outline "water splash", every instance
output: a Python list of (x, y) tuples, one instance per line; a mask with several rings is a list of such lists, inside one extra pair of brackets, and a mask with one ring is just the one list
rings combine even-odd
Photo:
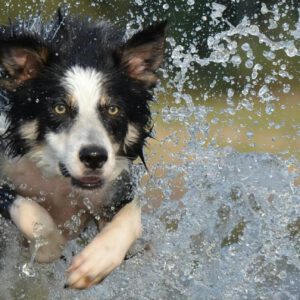
[[(235, 95), (235, 98), (239, 97), (237, 106), (230, 99), (232, 96), (226, 101), (229, 107), (225, 110), (231, 115), (235, 114), (234, 110), (238, 111), (245, 108), (249, 111), (254, 111), (254, 103), (258, 101), (265, 104), (265, 111), (267, 115), (272, 115), (275, 110), (275, 103), (280, 100), (277, 91), (276, 85), (281, 85), (281, 89), (284, 93), (288, 93), (292, 91), (291, 84), (287, 83), (283, 79), (292, 81), (295, 77), (286, 70), (287, 65), (282, 63), (282, 50), (285, 54), (287, 63), (293, 57), (299, 56), (299, 51), (295, 44), (297, 33), (299, 29), (299, 21), (295, 26), (295, 30), (289, 30), (290, 40), (285, 36), (280, 35), (277, 39), (268, 37), (250, 18), (246, 16), (235, 26), (222, 16), (227, 7), (223, 5), (213, 2), (211, 6), (212, 11), (210, 15), (211, 23), (216, 25), (221, 23), (230, 28), (228, 30), (224, 30), (208, 37), (207, 42), (207, 46), (210, 53), (208, 57), (200, 57), (197, 50), (194, 45), (198, 42), (193, 42), (187, 47), (177, 43), (173, 37), (168, 39), (172, 51), (170, 64), (177, 70), (174, 78), (169, 80), (168, 85), (176, 89), (176, 93), (173, 93), (175, 105), (183, 103), (189, 108), (190, 113), (192, 113), (195, 105), (195, 101), (191, 95), (185, 91), (191, 91), (190, 84), (190, 74), (194, 72), (197, 65), (202, 68), (214, 65), (220, 65), (221, 69), (242, 67), (242, 63), (250, 71), (249, 75), (245, 76), (245, 80), (241, 82), (240, 72), (230, 77), (224, 76), (219, 79), (217, 74), (209, 87), (198, 93), (198, 98), (203, 99), (214, 98), (214, 89), (217, 82), (220, 84), (231, 85), (228, 89), (229, 94), (232, 90), (232, 85), (236, 89), (240, 90), (241, 96)], [(272, 70), (272, 74), (267, 74), (263, 64), (255, 62), (257, 58), (261, 54), (275, 66), (279, 66), (278, 70)], [(279, 22), (281, 16), (279, 7), (274, 11), (272, 10), (273, 17)], [(267, 4), (262, 4), (262, 10), (265, 15), (270, 12), (267, 8)], [(276, 53), (280, 53), (280, 58), (279, 63), (275, 63)], [(268, 48), (268, 50), (259, 50), (263, 47)], [(244, 54), (240, 50), (246, 54), (246, 59), (243, 59)], [(251, 44), (247, 42), (240, 41), (250, 40)], [(255, 48), (252, 49), (252, 43)], [(257, 45), (260, 45), (257, 50)], [(254, 49), (256, 52), (254, 56)]]
[[(78, 253), (86, 242), (95, 234), (91, 231), (85, 232), (82, 239), (71, 242), (65, 252), (66, 262), (62, 260), (46, 266), (38, 265), (39, 274), (29, 281), (25, 278), (19, 279), (15, 266), (20, 262), (20, 248), (16, 239), (11, 241), (8, 237), (17, 236), (17, 232), (3, 222), (0, 249), (3, 254), (0, 260), (5, 299), (15, 299), (14, 295), (20, 290), (25, 295), (34, 295), (40, 299), (98, 299), (99, 295), (105, 299), (228, 299), (298, 299), (300, 294), (299, 233), (299, 208), (300, 192), (297, 180), (298, 160), (286, 160), (267, 154), (243, 154), (235, 152), (231, 148), (219, 149), (215, 138), (209, 136), (214, 124), (222, 128), (224, 115), (230, 127), (234, 127), (233, 119), (242, 111), (246, 111), (245, 117), (239, 120), (238, 128), (227, 138), (227, 145), (244, 129), (248, 145), (254, 148), (257, 131), (248, 128), (245, 120), (257, 116), (261, 119), (265, 118), (268, 127), (277, 130), (285, 125), (276, 120), (277, 104), (281, 99), (277, 92), (277, 86), (286, 95), (294, 92), (295, 72), (291, 71), (291, 59), (299, 57), (300, 9), (296, 10), (299, 17), (295, 24), (285, 22), (286, 14), (283, 10), (286, 1), (272, 5), (261, 3), (260, 14), (267, 19), (265, 28), (258, 26), (255, 18), (246, 15), (235, 25), (224, 17), (228, 7), (216, 2), (208, 3), (210, 13), (196, 21), (192, 30), (196, 36), (200, 34), (202, 22), (211, 22), (212, 27), (223, 28), (210, 34), (207, 40), (207, 53), (200, 55), (196, 38), (188, 43), (170, 34), (168, 41), (170, 53), (167, 69), (161, 72), (166, 83), (158, 87), (157, 92), (164, 95), (166, 104), (158, 108), (163, 123), (162, 130), (170, 129), (157, 148), (168, 149), (168, 156), (163, 156), (164, 152), (149, 154), (148, 159), (154, 161), (147, 183), (139, 187), (138, 194), (145, 211), (143, 216), (144, 232), (143, 238), (133, 251), (134, 255), (100, 285), (88, 291), (78, 292), (63, 290), (64, 272), (72, 258), (72, 252)], [(134, 9), (129, 9), (127, 31), (128, 35), (142, 26), (148, 14), (154, 14), (153, 21), (157, 18), (153, 9), (146, 6), (145, 1), (132, 1), (143, 10), (143, 14), (136, 14)], [(212, 80), (203, 89), (194, 84), (192, 77), (200, 69), (208, 73), (215, 72)], [(226, 106), (211, 118), (217, 108), (212, 105), (208, 107), (205, 102), (215, 98), (221, 83), (225, 92), (219, 97)], [(159, 0), (162, 11), (166, 14), (174, 8)], [(67, 225), (75, 231), (79, 224), (75, 216)], [(190, 11), (196, 7), (197, 2), (188, 0), (187, 4)], [(37, 31), (40, 23), (35, 21), (29, 25)], [(33, 265), (34, 257), (30, 257), (29, 267)], [(92, 209), (87, 198), (86, 203), (87, 209)], [(271, 31), (280, 29), (280, 33), (276, 35)], [(263, 105), (257, 110), (257, 100)], [(179, 154), (173, 152), (177, 146), (180, 150)], [(7, 288), (16, 282), (14, 290)], [(281, 102), (280, 109), (285, 109), (285, 103)], [(92, 7), (96, 7), (99, 2), (92, 2)], [(296, 138), (290, 133), (289, 139)], [(292, 125), (296, 128), (300, 125), (296, 123)], [(181, 36), (185, 36), (181, 29)]]
[(36, 275), (36, 273), (34, 267), (34, 262), (38, 251), (40, 247), (44, 245), (44, 244), (35, 243), (34, 250), (32, 254), (29, 262), (24, 264), (22, 267), (22, 273), (29, 277), (35, 277)]
[[(259, 295), (263, 299), (272, 296), (276, 287), (276, 295), (288, 295), (288, 299), (296, 299), (300, 292), (300, 265), (297, 256), (299, 249), (299, 207), (300, 191), (298, 186), (294, 184), (296, 173), (289, 171), (285, 162), (271, 155), (247, 154), (242, 155), (229, 149), (221, 151), (213, 149), (205, 151), (198, 149), (187, 147), (185, 153), (193, 155), (194, 159), (179, 165), (164, 165), (165, 176), (159, 179), (154, 176), (147, 185), (148, 192), (158, 186), (163, 186), (165, 200), (159, 208), (152, 208), (143, 216), (144, 232), (143, 239), (133, 251), (134, 255), (100, 285), (88, 291), (83, 292), (63, 291), (62, 286), (64, 270), (67, 265), (63, 260), (39, 268), (39, 283), (32, 282), (25, 288), (28, 293), (46, 280), (42, 288), (46, 290), (52, 289), (48, 299), (69, 299), (76, 296), (76, 299), (94, 299), (100, 293), (104, 299), (118, 299), (120, 291), (130, 299), (151, 299), (159, 295), (163, 298), (190, 299), (209, 298), (213, 295), (216, 299), (251, 299)], [(184, 183), (188, 187), (180, 202), (174, 201), (172, 192), (173, 186), (172, 181), (179, 176), (184, 179)], [(71, 260), (71, 252), (82, 249), (82, 240), (71, 242), (65, 252), (67, 262)], [(10, 270), (6, 273), (1, 272), (4, 286), (9, 278)], [(6, 260), (15, 261), (8, 248), (5, 254)], [(144, 205), (149, 204), (149, 199), (144, 198)], [(3, 271), (10, 267), (5, 265)], [(194, 180), (201, 177), (201, 181)]]
[(36, 223), (34, 226), (33, 230), (34, 241), (30, 242), (34, 244), (32, 253), (29, 262), (25, 263), (22, 267), (22, 271), (26, 276), (31, 277), (35, 277), (36, 273), (34, 267), (34, 262), (37, 255), (38, 251), (41, 247), (45, 246), (49, 243), (42, 237), (42, 232), (44, 231), (44, 227), (42, 224)]

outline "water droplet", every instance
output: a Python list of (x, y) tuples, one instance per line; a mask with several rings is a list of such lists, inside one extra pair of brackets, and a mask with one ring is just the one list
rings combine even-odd
[(250, 50), (251, 49), (249, 43), (244, 43), (243, 45), (242, 43), (241, 49), (245, 51), (246, 52)]
[(262, 3), (261, 6), (261, 13), (263, 14), (267, 14), (269, 11), (265, 3)]
[(231, 98), (234, 96), (234, 90), (230, 88), (230, 89), (227, 90), (227, 95), (230, 99)]
[(282, 27), (284, 31), (288, 31), (289, 29), (289, 24), (288, 23), (284, 23), (282, 26)]
[(36, 273), (33, 267), (34, 266), (29, 263), (25, 263), (22, 267), (22, 271), (26, 276), (31, 277), (35, 277), (36, 275)]
[(284, 84), (283, 87), (283, 89), (282, 89), (284, 93), (289, 93), (291, 89), (291, 88), (290, 84)]
[(275, 53), (271, 51), (263, 51), (263, 56), (269, 60), (271, 61), (275, 59), (276, 57)]
[(251, 67), (252, 69), (254, 62), (253, 64), (253, 60), (248, 59), (245, 64), (246, 67), (250, 69)]
[(267, 103), (265, 108), (265, 112), (269, 115), (271, 115), (275, 110), (275, 105), (272, 103)]
[(294, 44), (294, 42), (289, 42), (287, 47), (285, 49), (285, 54), (286, 52), (287, 56), (292, 57), (296, 56), (298, 53), (298, 51)]
[(237, 67), (241, 64), (242, 60), (240, 56), (238, 55), (234, 55), (233, 57), (232, 55), (231, 61), (233, 65)]
[(269, 91), (269, 88), (265, 85), (263, 85), (260, 89), (258, 93), (259, 97), (264, 97), (266, 93), (270, 92)]
[(220, 119), (216, 117), (212, 119), (211, 122), (213, 124), (218, 124), (219, 120)]

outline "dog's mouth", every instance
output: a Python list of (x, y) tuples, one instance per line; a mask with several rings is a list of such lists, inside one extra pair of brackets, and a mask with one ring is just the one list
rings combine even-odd
[(72, 177), (64, 164), (60, 163), (59, 162), (59, 167), (62, 175), (67, 178), (70, 177), (71, 179), (71, 184), (76, 187), (78, 187), (84, 189), (94, 189), (101, 188), (104, 184), (105, 183), (104, 179), (97, 175), (90, 175), (84, 176), (80, 178), (76, 178)]
[(71, 181), (72, 185), (83, 189), (92, 189), (101, 188), (104, 184), (104, 180), (97, 176), (85, 176), (79, 179), (78, 179), (71, 177)]

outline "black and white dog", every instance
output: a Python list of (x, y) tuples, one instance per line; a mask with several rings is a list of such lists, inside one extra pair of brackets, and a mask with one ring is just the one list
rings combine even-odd
[(137, 200), (133, 196), (130, 169), (131, 162), (139, 156), (143, 159), (142, 150), (151, 129), (151, 118), (148, 104), (152, 97), (151, 91), (157, 80), (155, 73), (163, 59), (165, 36), (165, 22), (159, 23), (135, 34), (126, 41), (122, 32), (107, 22), (94, 23), (77, 18), (65, 17), (59, 13), (50, 24), (36, 26), (30, 31), (31, 23), (18, 22), (0, 28), (0, 95), (3, 106), (1, 118), (4, 129), (1, 138), (2, 151), (1, 162), (2, 182), (0, 186), (0, 211), (3, 216), (11, 219), (32, 245), (39, 245), (36, 259), (41, 262), (49, 262), (59, 258), (66, 240), (78, 235), (87, 222), (94, 218), (103, 229), (84, 250), (74, 258), (68, 270), (67, 286), (73, 288), (86, 288), (99, 282), (122, 262), (128, 249), (141, 234), (141, 210)]

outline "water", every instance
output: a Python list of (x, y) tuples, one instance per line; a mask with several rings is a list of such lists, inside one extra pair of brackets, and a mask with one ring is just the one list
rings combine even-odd
[(35, 241), (30, 243), (34, 243), (35, 244), (29, 246), (33, 247), (33, 250), (29, 261), (25, 263), (22, 267), (22, 273), (29, 277), (35, 277), (36, 275), (35, 268), (34, 270), (34, 265), (35, 259), (39, 249), (44, 246), (46, 246), (48, 242), (44, 240), (41, 234), (43, 230), (43, 225), (37, 223), (36, 225), (35, 223), (33, 235), (35, 239)]
[[(165, 67), (160, 72), (163, 79), (155, 91), (160, 103), (153, 107), (158, 141), (152, 143), (147, 155), (151, 173), (143, 178), (138, 194), (144, 209), (143, 219), (144, 231), (142, 238), (131, 251), (128, 259), (100, 285), (86, 291), (63, 290), (65, 271), (71, 261), (73, 252), (78, 252), (96, 232), (92, 226), (77, 240), (70, 242), (64, 253), (65, 258), (49, 265), (33, 264), (34, 257), (27, 256), (21, 245), (22, 241), (13, 225), (1, 220), (0, 257), (1, 299), (120, 299), (300, 299), (300, 220), (299, 155), (298, 139), (299, 133), (299, 100), (291, 105), (287, 98), (299, 98), (297, 90), (299, 72), (296, 67), (299, 59), (300, 10), (294, 2), (286, 0), (257, 4), (246, 0), (244, 13), (233, 18), (228, 11), (232, 10), (230, 4), (211, 2), (200, 4), (195, 1), (174, 5), (161, 1), (151, 6), (141, 0), (124, 3), (124, 16), (111, 17), (110, 10), (115, 9), (116, 1), (109, 4), (103, 14), (120, 23), (127, 23), (128, 35), (147, 21), (169, 17), (171, 21), (167, 45), (167, 57)], [(91, 11), (79, 1), (70, 1), (72, 9)], [(104, 4), (100, 1), (92, 1), (93, 11)], [(190, 15), (188, 21), (183, 17), (174, 23), (173, 16)], [(283, 136), (285, 141), (280, 149), (274, 146)], [(24, 274), (24, 266), (35, 273)], [(236, 4), (235, 9), (241, 13), (241, 4)], [(206, 51), (200, 51), (204, 38)], [(34, 29), (39, 25), (37, 21), (30, 24)], [(254, 153), (240, 153), (236, 149)], [(281, 155), (269, 154), (270, 150)]]
[[(68, 263), (62, 260), (50, 265), (44, 265), (38, 268), (37, 274), (34, 279), (15, 277), (10, 266), (19, 260), (10, 250), (4, 251), (1, 261), (3, 267), (1, 276), (3, 285), (22, 281), (24, 294), (28, 295), (37, 290), (50, 299), (98, 299), (96, 294), (106, 299), (178, 299), (258, 299), (298, 299), (300, 291), (299, 232), (299, 211), (300, 189), (294, 185), (295, 173), (289, 171), (286, 163), (271, 155), (265, 154), (239, 154), (229, 148), (221, 151), (209, 150), (196, 152), (188, 147), (196, 159), (187, 163), (179, 169), (171, 165), (165, 166), (166, 175), (159, 183), (165, 188), (170, 187), (170, 180), (174, 175), (183, 176), (184, 182), (188, 189), (180, 201), (174, 201), (170, 195), (159, 208), (153, 208), (143, 216), (144, 231), (143, 238), (133, 251), (134, 256), (127, 261), (100, 285), (88, 291), (78, 292), (63, 290), (64, 271)], [(66, 251), (67, 262), (71, 259), (71, 250), (80, 248), (80, 241), (71, 243)], [(12, 299), (16, 289), (10, 289), (5, 299)], [(152, 178), (148, 184), (150, 190), (157, 182), (157, 178)], [(8, 232), (12, 229), (6, 226)], [(201, 181), (194, 180), (201, 177)]]

